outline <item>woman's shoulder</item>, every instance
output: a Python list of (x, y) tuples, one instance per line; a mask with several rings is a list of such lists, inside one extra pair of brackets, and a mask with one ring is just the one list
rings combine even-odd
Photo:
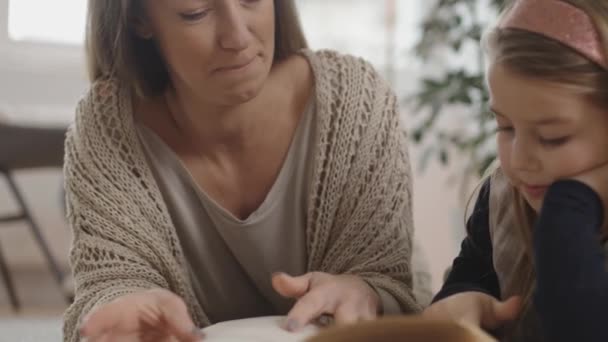
[(82, 119), (86, 117), (97, 116), (102, 116), (107, 118), (117, 116), (120, 111), (128, 109), (129, 95), (122, 83), (117, 79), (108, 77), (99, 79), (92, 82), (88, 89), (79, 100), (76, 113), (76, 120)]
[(314, 50), (304, 49), (301, 53), (307, 57), (312, 60), (328, 67), (343, 66), (373, 68), (370, 62), (361, 57), (356, 56), (346, 53), (339, 52), (335, 50), (327, 49)]
[(108, 77), (96, 80), (93, 82), (79, 100), (76, 109), (74, 127), (81, 129), (85, 128), (89, 135), (94, 128), (107, 130), (109, 128), (114, 129), (124, 125), (124, 121), (128, 120), (131, 109), (131, 91), (117, 79)]
[(83, 153), (94, 153), (91, 149), (100, 149), (118, 145), (131, 144), (134, 127), (132, 123), (131, 108), (131, 91), (115, 78), (104, 78), (92, 82), (89, 88), (83, 95), (77, 104), (74, 122), (68, 130), (65, 144), (72, 145)]
[(340, 84), (355, 84), (359, 83), (363, 85), (375, 86), (382, 85), (386, 86), (386, 82), (380, 74), (372, 64), (364, 58), (342, 53), (332, 50), (327, 50), (302, 50), (302, 54), (310, 61), (316, 80), (324, 80), (335, 85)]
[[(314, 78), (315, 90), (320, 110), (324, 111), (332, 117), (341, 116), (347, 116), (352, 119), (358, 124), (366, 125), (371, 123), (375, 123), (379, 120), (393, 120), (398, 115), (397, 98), (391, 87), (374, 67), (369, 62), (362, 58), (329, 50), (321, 50), (317, 51), (303, 50), (303, 54), (309, 61), (312, 67)], [(385, 115), (387, 110), (395, 115)]]

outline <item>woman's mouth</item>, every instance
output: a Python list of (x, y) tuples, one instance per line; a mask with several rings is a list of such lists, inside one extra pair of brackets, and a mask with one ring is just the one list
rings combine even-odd
[(215, 72), (236, 72), (244, 70), (250, 65), (252, 64), (255, 59), (255, 57), (245, 61), (238, 62), (225, 66), (215, 69)]

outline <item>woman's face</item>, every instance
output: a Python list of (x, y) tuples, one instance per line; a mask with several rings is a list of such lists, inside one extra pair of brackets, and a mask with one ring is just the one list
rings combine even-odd
[(154, 39), (167, 65), (173, 84), (179, 89), (188, 91), (203, 101), (223, 106), (237, 105), (248, 101), (257, 95), (268, 77), (273, 62), (275, 38), (275, 25), (274, 0), (145, 0), (146, 16), (137, 26), (138, 33), (141, 37)]
[(498, 126), (497, 142), (499, 159), (503, 170), (511, 182), (520, 192), (535, 211), (539, 211), (548, 186), (558, 180), (574, 176), (594, 168), (608, 161), (608, 110), (591, 101), (588, 96), (577, 92), (571, 88), (520, 76), (499, 64), (495, 64), (489, 69), (488, 80), (491, 96), (491, 107), (494, 112)]

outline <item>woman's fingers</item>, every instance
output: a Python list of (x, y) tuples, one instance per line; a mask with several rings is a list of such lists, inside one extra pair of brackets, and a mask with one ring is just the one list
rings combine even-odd
[(312, 278), (314, 273), (308, 273), (304, 275), (297, 277), (293, 277), (287, 274), (283, 273), (275, 273), (272, 278), (272, 284), (274, 289), (282, 296), (288, 298), (293, 298), (297, 299), (305, 295), (309, 291)]
[(168, 335), (176, 337), (181, 342), (195, 342), (203, 340), (204, 335), (201, 330), (196, 327), (190, 316), (186, 305), (180, 297), (167, 292), (157, 296), (157, 304), (161, 311), (161, 318), (167, 329)]
[(362, 313), (359, 308), (358, 308), (350, 302), (348, 302), (341, 305), (339, 305), (334, 314), (334, 322), (338, 325), (344, 325), (353, 324), (359, 321), (362, 317)]
[(292, 310), (288, 313), (285, 328), (289, 331), (297, 331), (325, 313), (332, 313), (330, 309), (332, 300), (328, 300), (328, 295), (322, 291), (311, 291), (297, 301)]
[(80, 328), (80, 336), (85, 337), (90, 341), (102, 341), (112, 331), (120, 328), (121, 322), (124, 322), (122, 315), (123, 311), (118, 303), (119, 302), (112, 302), (101, 307), (95, 310), (85, 317)]
[(203, 334), (194, 324), (186, 305), (182, 299), (169, 291), (159, 289), (128, 295), (101, 306), (86, 316), (81, 326), (80, 335), (88, 341), (102, 342), (106, 340), (117, 341), (124, 339), (132, 341), (141, 341), (150, 340), (145, 336), (160, 336), (162, 340), (170, 341), (171, 337), (180, 342), (193, 342), (202, 340)]
[(336, 324), (348, 324), (363, 320), (371, 320), (375, 318), (377, 313), (377, 294), (361, 278), (351, 275), (332, 275), (318, 272), (313, 272), (296, 278), (285, 274), (277, 274), (273, 276), (272, 283), (276, 291), (285, 297), (298, 299), (288, 316), (284, 327), (289, 331), (296, 331), (325, 314), (333, 315)]

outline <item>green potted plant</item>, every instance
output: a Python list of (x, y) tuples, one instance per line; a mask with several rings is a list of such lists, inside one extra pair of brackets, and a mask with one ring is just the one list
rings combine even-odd
[[(422, 78), (419, 91), (411, 97), (416, 121), (411, 135), (415, 143), (420, 144), (423, 150), (421, 164), (423, 168), (431, 159), (436, 158), (444, 165), (448, 165), (457, 153), (467, 159), (463, 172), (464, 177), (481, 176), (496, 157), (493, 141), (495, 127), (493, 118), (487, 106), (488, 93), (484, 83), (484, 58), (480, 42), (482, 34), (486, 27), (495, 20), (497, 12), (509, 0), (437, 0), (422, 24), (422, 36), (415, 48), (415, 53), (424, 61), (431, 61), (438, 56), (443, 57), (441, 70), (434, 69), (435, 74)], [(448, 116), (448, 124), (443, 121)], [(460, 114), (454, 119), (454, 113)]]

